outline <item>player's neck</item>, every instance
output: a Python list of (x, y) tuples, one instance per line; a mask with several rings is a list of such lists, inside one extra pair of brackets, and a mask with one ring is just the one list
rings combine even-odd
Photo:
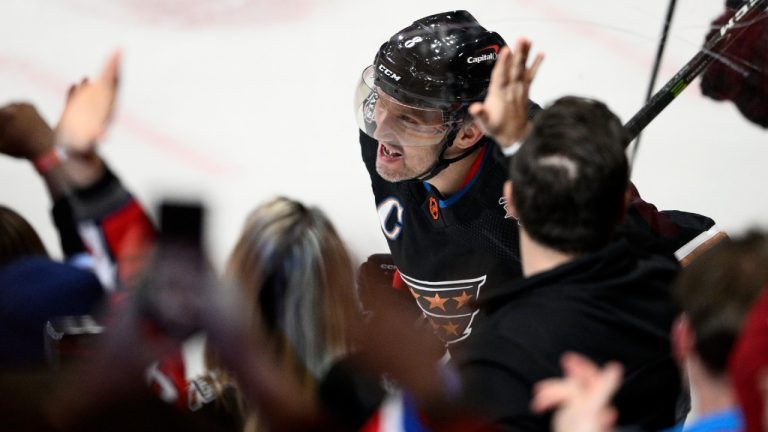
[(707, 415), (732, 408), (737, 405), (730, 389), (730, 384), (726, 376), (714, 376), (706, 370), (698, 359), (688, 359), (685, 364), (689, 379), (691, 389), (693, 406), (692, 412), (698, 417)]
[(529, 236), (523, 227), (520, 227), (520, 250), (523, 274), (525, 278), (540, 273), (551, 270), (559, 266), (571, 261), (577, 257), (577, 255), (563, 252), (557, 250), (546, 246), (536, 241)]
[(430, 184), (440, 192), (442, 196), (446, 198), (460, 190), (463, 186), (473, 164), (476, 159), (481, 153), (476, 151), (471, 155), (456, 162), (452, 163), (437, 175), (428, 181)]

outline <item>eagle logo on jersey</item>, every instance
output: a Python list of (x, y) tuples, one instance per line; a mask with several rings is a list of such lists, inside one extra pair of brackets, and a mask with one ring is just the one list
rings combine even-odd
[(401, 273), (402, 278), (408, 286), (419, 307), (430, 322), (438, 337), (448, 344), (464, 340), (470, 335), (472, 323), (478, 311), (471, 306), (473, 301), (477, 299), (480, 293), (480, 289), (486, 281), (486, 275), (477, 278), (460, 280), (435, 282), (418, 280)]

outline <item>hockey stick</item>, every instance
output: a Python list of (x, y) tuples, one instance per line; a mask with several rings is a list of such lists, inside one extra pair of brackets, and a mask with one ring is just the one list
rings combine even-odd
[(750, 21), (762, 12), (768, 0), (748, 0), (746, 4), (739, 8), (726, 24), (721, 27), (718, 32), (707, 41), (701, 50), (678, 71), (625, 125), (630, 135), (630, 142), (700, 74), (705, 68), (741, 34), (746, 27), (750, 25)]
[[(647, 91), (645, 102), (647, 103), (652, 97), (661, 63), (662, 58), (666, 44), (669, 30), (676, 5), (676, 0), (670, 0), (662, 31), (660, 38), (649, 84)], [(641, 135), (638, 133), (632, 152), (630, 163), (634, 163), (641, 141)]]

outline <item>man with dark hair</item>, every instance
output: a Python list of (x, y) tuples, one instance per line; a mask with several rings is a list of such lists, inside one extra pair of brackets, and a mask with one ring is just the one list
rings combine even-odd
[(669, 334), (676, 311), (668, 292), (679, 266), (670, 255), (650, 255), (622, 240), (614, 241), (614, 232), (625, 215), (628, 196), (628, 166), (624, 151), (626, 133), (617, 117), (601, 102), (573, 97), (562, 98), (538, 115), (532, 128), (510, 166), (510, 182), (505, 183), (505, 194), (511, 213), (519, 224), (523, 279), (502, 284), (499, 289), (486, 294), (479, 302), (481, 314), (472, 337), (454, 359), (463, 378), (465, 399), (494, 422), (516, 430), (549, 430), (548, 417), (535, 415), (529, 410), (533, 385), (540, 380), (561, 375), (560, 358), (565, 351), (581, 352), (600, 363), (615, 359), (623, 363), (628, 373), (616, 400), (621, 424), (638, 424), (652, 431), (671, 426), (676, 422), (676, 403), (681, 383), (670, 350)]
[(625, 193), (628, 181), (628, 164), (622, 148), (616, 144), (627, 141), (627, 133), (618, 120), (602, 103), (591, 100), (566, 97), (556, 102), (540, 120), (513, 162), (510, 171), (513, 202), (507, 197), (508, 202), (512, 203), (523, 232), (539, 242), (561, 251), (577, 254), (589, 253), (598, 250), (610, 242), (616, 227), (623, 217), (626, 203)]

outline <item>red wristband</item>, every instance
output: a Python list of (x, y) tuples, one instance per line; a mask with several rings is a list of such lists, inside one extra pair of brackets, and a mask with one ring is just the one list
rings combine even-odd
[(43, 154), (38, 156), (32, 161), (35, 168), (40, 174), (45, 174), (60, 164), (62, 159), (59, 153), (56, 148), (52, 148)]

